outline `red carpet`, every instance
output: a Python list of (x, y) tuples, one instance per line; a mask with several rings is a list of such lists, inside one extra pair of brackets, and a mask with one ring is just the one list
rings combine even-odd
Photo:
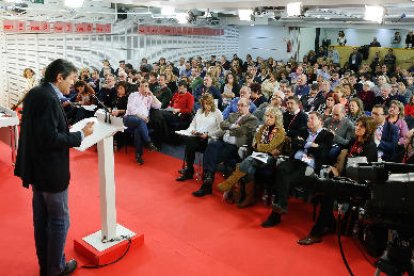
[[(145, 164), (140, 166), (134, 162), (132, 148), (127, 155), (123, 151), (116, 153), (117, 213), (119, 223), (134, 231), (139, 231), (145, 233), (145, 242), (143, 246), (130, 252), (119, 263), (97, 270), (77, 269), (75, 275), (319, 275), (348, 275), (340, 256), (335, 236), (326, 237), (322, 243), (309, 247), (302, 247), (296, 244), (296, 240), (307, 233), (311, 225), (311, 207), (296, 199), (290, 201), (289, 214), (284, 217), (281, 226), (265, 230), (259, 226), (271, 211), (259, 205), (239, 211), (236, 206), (223, 203), (218, 193), (201, 199), (192, 196), (191, 192), (199, 188), (200, 183), (195, 181), (180, 183), (175, 181), (181, 161), (159, 153), (148, 153), (144, 155)], [(37, 275), (38, 271), (34, 245), (31, 208), (31, 191), (22, 188), (19, 179), (14, 177), (10, 159), (9, 149), (0, 141), (0, 222), (0, 270), (2, 275)], [(93, 151), (82, 153), (72, 150), (71, 155), (72, 181), (70, 187), (69, 200), (71, 215), (71, 227), (69, 231), (66, 249), (67, 258), (76, 258), (84, 265), (85, 261), (73, 251), (73, 240), (95, 231), (100, 227), (97, 161), (97, 154)], [(352, 239), (344, 238), (344, 249), (351, 267), (356, 275), (373, 275), (374, 270), (364, 258)]]

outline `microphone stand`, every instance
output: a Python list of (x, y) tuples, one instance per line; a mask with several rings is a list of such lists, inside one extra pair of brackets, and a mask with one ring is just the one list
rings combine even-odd
[(111, 124), (111, 112), (109, 108), (100, 100), (98, 98), (95, 94), (91, 94), (92, 97), (96, 100), (98, 104), (102, 106), (105, 111), (105, 123), (107, 123)]

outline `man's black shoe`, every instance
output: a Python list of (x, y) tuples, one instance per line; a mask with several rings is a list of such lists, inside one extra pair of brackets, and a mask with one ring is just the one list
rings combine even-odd
[(150, 142), (146, 144), (145, 147), (147, 149), (150, 151), (161, 151), (151, 142)]
[(74, 271), (77, 267), (77, 261), (74, 259), (71, 260), (67, 262), (66, 262), (64, 271), (60, 274), (63, 276), (64, 275), (69, 275), (74, 272)]
[(202, 197), (206, 195), (212, 194), (212, 186), (210, 185), (202, 184), (202, 185), (199, 190), (192, 193), (194, 196), (198, 197)]
[(187, 168), (188, 167), (185, 167), (183, 168), (177, 171), (179, 172), (177, 173), (184, 174)]
[(281, 215), (273, 211), (272, 212), (268, 218), (267, 219), (267, 220), (262, 223), (262, 227), (267, 228), (272, 227), (280, 223), (281, 219)]
[(193, 174), (189, 174), (185, 173), (183, 174), (175, 180), (178, 181), (180, 182), (183, 181), (190, 179), (193, 179)]
[(211, 173), (207, 171), (205, 171), (204, 174), (203, 185), (206, 185), (211, 187), (214, 181), (214, 175)]
[(136, 154), (136, 159), (137, 163), (140, 163), (138, 164), (143, 165), (144, 162), (141, 155), (140, 154)]

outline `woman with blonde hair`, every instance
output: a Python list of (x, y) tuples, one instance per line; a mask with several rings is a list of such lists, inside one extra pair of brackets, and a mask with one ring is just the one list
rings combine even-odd
[(19, 93), (18, 94), (18, 99), (17, 103), (11, 106), (12, 111), (13, 110), (16, 110), (18, 106), (22, 103), (27, 93), (34, 87), (38, 85), (38, 82), (35, 77), (34, 78), (35, 72), (30, 68), (25, 68), (23, 71), (23, 77), (24, 77), (26, 81), (23, 90)]
[(185, 136), (185, 157), (186, 167), (180, 171), (181, 176), (176, 179), (176, 181), (184, 181), (193, 178), (194, 171), (195, 152), (204, 152), (206, 148), (209, 139), (218, 139), (217, 135), (221, 132), (220, 127), (220, 123), (224, 120), (221, 111), (217, 109), (212, 94), (204, 94), (199, 101), (201, 106), (196, 113), (189, 127), (184, 132), (189, 136)]
[(275, 107), (271, 106), (266, 109), (264, 117), (264, 124), (260, 126), (255, 135), (252, 145), (254, 151), (253, 154), (244, 159), (241, 163), (236, 166), (236, 171), (223, 182), (218, 185), (219, 190), (225, 192), (230, 190), (243, 176), (246, 184), (245, 189), (246, 196), (245, 196), (243, 201), (238, 203), (238, 208), (243, 208), (249, 206), (255, 202), (254, 191), (254, 185), (253, 180), (257, 166), (264, 166), (267, 164), (255, 159), (254, 154), (259, 152), (264, 154), (266, 157), (276, 156), (280, 153), (286, 134), (283, 125), (283, 116), (281, 110)]
[(166, 82), (168, 87), (172, 92), (173, 94), (177, 92), (178, 89), (177, 84), (177, 78), (173, 73), (173, 71), (168, 65), (165, 69), (164, 73), (166, 77)]

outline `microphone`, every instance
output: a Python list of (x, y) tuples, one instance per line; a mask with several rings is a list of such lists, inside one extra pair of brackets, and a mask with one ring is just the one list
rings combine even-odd
[(97, 102), (98, 104), (102, 106), (105, 111), (105, 123), (107, 123), (111, 124), (111, 112), (109, 108), (100, 100), (98, 98), (95, 94), (91, 94), (92, 98), (94, 98)]
[(92, 97), (96, 100), (98, 104), (102, 106), (105, 111), (110, 113), (111, 112), (109, 108), (100, 100), (99, 99), (95, 94), (91, 94)]

